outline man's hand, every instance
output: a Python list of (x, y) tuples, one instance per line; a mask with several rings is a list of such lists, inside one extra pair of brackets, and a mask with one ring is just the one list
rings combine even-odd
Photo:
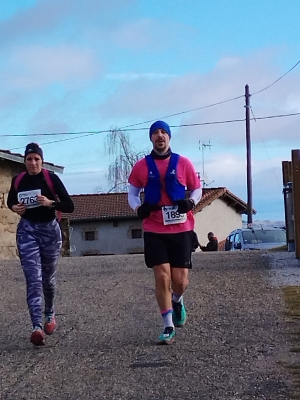
[(193, 201), (192, 201), (189, 199), (182, 199), (180, 200), (176, 200), (174, 204), (178, 206), (178, 212), (181, 214), (186, 213), (193, 209), (194, 205)]
[(143, 203), (142, 205), (137, 208), (137, 214), (139, 217), (144, 219), (145, 218), (149, 217), (151, 212), (155, 209), (158, 209), (154, 207), (156, 206), (151, 205), (147, 203)]

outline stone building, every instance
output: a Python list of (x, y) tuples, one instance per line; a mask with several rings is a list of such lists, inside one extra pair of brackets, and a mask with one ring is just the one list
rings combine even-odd
[[(23, 154), (13, 153), (7, 150), (0, 150), (0, 259), (9, 259), (17, 257), (16, 240), (16, 228), (20, 217), (15, 213), (14, 213), (6, 207), (8, 193), (10, 188), (12, 178), (19, 173), (25, 170)], [(44, 168), (54, 172), (62, 173), (65, 168), (48, 162), (44, 162)]]

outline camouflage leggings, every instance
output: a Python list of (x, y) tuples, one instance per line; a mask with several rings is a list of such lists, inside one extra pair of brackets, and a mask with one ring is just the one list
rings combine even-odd
[(44, 294), (45, 310), (45, 314), (54, 311), (54, 301), (56, 284), (56, 280), (55, 276), (58, 259), (62, 243), (61, 232), (58, 222), (55, 220), (45, 223), (35, 223), (21, 218), (17, 228), (17, 233), (16, 237), (18, 250), (22, 268), (26, 279), (27, 289), (27, 302), (33, 326), (42, 324), (42, 293)]

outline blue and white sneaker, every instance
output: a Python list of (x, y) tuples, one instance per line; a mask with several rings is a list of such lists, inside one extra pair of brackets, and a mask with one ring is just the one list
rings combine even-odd
[(162, 344), (170, 344), (174, 341), (175, 335), (175, 331), (173, 327), (167, 327), (163, 330), (165, 331), (159, 336), (159, 343)]
[(182, 299), (182, 301), (177, 303), (173, 301), (172, 300), (173, 314), (172, 316), (175, 327), (183, 327), (186, 322), (186, 310)]

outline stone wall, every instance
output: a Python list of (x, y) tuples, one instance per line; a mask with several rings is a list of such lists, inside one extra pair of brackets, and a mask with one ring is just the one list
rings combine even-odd
[(16, 239), (16, 227), (20, 217), (15, 213), (14, 213), (6, 207), (7, 197), (10, 188), (12, 177), (24, 170), (24, 165), (18, 163), (6, 160), (0, 159), (0, 259), (8, 259), (17, 258)]
[(70, 257), (70, 223), (69, 218), (62, 218), (61, 222), (60, 220), (60, 225), (62, 233), (62, 238), (63, 238), (61, 254), (64, 257)]

